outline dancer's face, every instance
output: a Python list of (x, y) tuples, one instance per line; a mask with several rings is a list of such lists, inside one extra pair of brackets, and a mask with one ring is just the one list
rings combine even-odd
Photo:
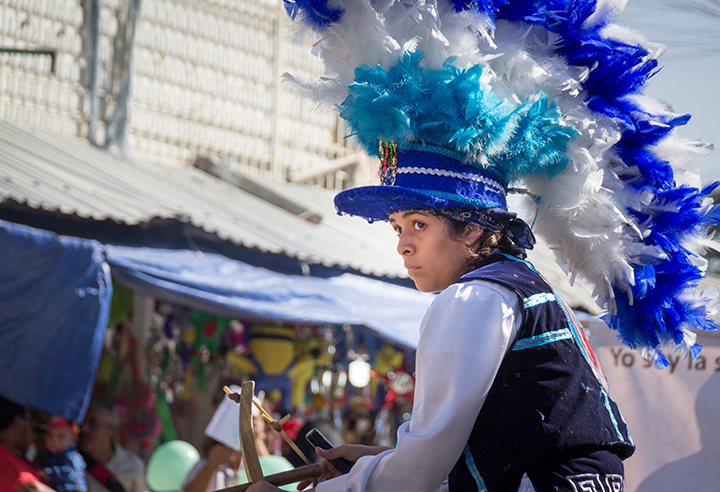
[(398, 235), (397, 251), (402, 256), (409, 275), (414, 281), (419, 290), (425, 292), (435, 292), (443, 290), (456, 281), (467, 269), (470, 261), (467, 246), (474, 244), (482, 235), (483, 229), (475, 227), (469, 227), (464, 236), (458, 240), (451, 238), (448, 222), (427, 212), (410, 210), (391, 214), (389, 218), (390, 223)]

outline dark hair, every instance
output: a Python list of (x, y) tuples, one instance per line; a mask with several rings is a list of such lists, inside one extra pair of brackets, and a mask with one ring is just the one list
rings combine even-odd
[[(514, 255), (515, 246), (512, 242), (506, 235), (485, 229), (479, 239), (474, 243), (465, 247), (467, 253), (470, 259), (467, 272), (471, 271), (478, 267), (485, 259), (491, 255), (492, 251), (496, 249), (501, 252)], [(439, 215), (436, 216), (445, 221), (449, 227), (449, 234), (451, 238), (456, 241), (460, 241), (464, 238), (467, 231), (471, 224), (461, 221)]]
[(10, 425), (17, 415), (22, 417), (26, 415), (26, 408), (18, 404), (4, 398), (0, 396), (0, 431), (6, 430)]
[(106, 422), (108, 426), (113, 429), (118, 429), (120, 422), (117, 410), (113, 404), (102, 399), (97, 399), (93, 398), (90, 402), (88, 406), (88, 411), (91, 408), (96, 408), (101, 410), (105, 412), (107, 421)]

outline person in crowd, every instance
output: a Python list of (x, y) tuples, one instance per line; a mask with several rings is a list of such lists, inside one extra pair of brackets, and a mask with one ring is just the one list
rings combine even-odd
[(87, 463), (86, 476), (89, 492), (123, 492), (143, 492), (148, 490), (145, 480), (145, 465), (140, 457), (122, 447), (117, 441), (119, 426), (119, 419), (115, 408), (101, 401), (93, 400), (90, 404), (80, 430), (78, 441), (78, 447)]
[(45, 473), (45, 481), (58, 492), (87, 491), (87, 485), (85, 477), (86, 464), (79, 452), (76, 445), (80, 427), (75, 423), (55, 415), (49, 422), (46, 429), (44, 441), (46, 451), (42, 458), (42, 467)]
[(31, 427), (28, 413), (25, 407), (5, 398), (0, 395), (0, 492), (53, 492), (41, 479), (39, 470), (29, 461), (25, 457), (25, 452), (31, 440)]
[[(202, 457), (189, 473), (180, 491), (185, 492), (210, 492), (239, 484), (238, 483), (242, 461), (242, 452), (234, 450), (210, 437), (206, 437), (200, 450)], [(271, 455), (268, 446), (268, 433), (266, 424), (255, 407), (253, 407), (253, 428), (255, 436), (255, 445), (259, 457)], [(230, 414), (221, 412), (224, 419), (231, 418), (235, 421), (237, 413)], [(236, 405), (233, 401), (231, 405)]]
[(242, 458), (242, 452), (233, 449), (206, 436), (200, 451), (202, 457), (189, 473), (181, 490), (185, 492), (210, 492), (231, 486), (236, 485)]

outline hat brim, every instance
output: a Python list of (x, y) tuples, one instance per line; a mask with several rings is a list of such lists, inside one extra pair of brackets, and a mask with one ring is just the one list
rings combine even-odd
[(460, 208), (479, 208), (467, 203), (437, 197), (411, 189), (395, 186), (388, 186), (378, 185), (353, 188), (341, 192), (336, 195), (334, 201), (337, 211), (342, 214), (362, 217), (369, 221), (388, 221), (388, 215), (398, 212), (409, 210)]

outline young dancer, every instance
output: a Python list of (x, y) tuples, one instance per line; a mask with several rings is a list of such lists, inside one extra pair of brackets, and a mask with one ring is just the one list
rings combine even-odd
[[(525, 475), (536, 491), (623, 490), (623, 461), (635, 448), (582, 330), (565, 304), (524, 256), (535, 241), (529, 226), (507, 210), (506, 195), (521, 183), (535, 213), (532, 228), (548, 242), (569, 273), (582, 276), (595, 286), (598, 302), (608, 309), (608, 322), (629, 346), (640, 349), (660, 367), (668, 365), (662, 347), (698, 354), (692, 329), (713, 329), (707, 305), (715, 300), (696, 289), (704, 270), (698, 255), (718, 211), (704, 198), (715, 186), (701, 189), (699, 175), (689, 164), (689, 153), (703, 153), (704, 144), (681, 140), (672, 130), (688, 120), (639, 91), (657, 66), (656, 50), (635, 34), (609, 23), (623, 2), (609, 0), (503, 1), (416, 0), (411, 1), (337, 0), (285, 2), (291, 17), (315, 37), (314, 51), (326, 62), (326, 78), (311, 82), (289, 81), (317, 101), (335, 106), (362, 149), (380, 158), (380, 185), (343, 190), (334, 201), (339, 212), (376, 221), (389, 221), (398, 234), (398, 251), (419, 290), (439, 293), (422, 322), (416, 360), (417, 379), (412, 419), (400, 427), (394, 449), (341, 446), (330, 452), (317, 451), (324, 458), (344, 457), (356, 463), (347, 475), (338, 476), (327, 462), (318, 491), (388, 492), (449, 491), (516, 491)], [(274, 489), (262, 481), (248, 490), (255, 492)]]
[[(354, 461), (365, 453), (381, 453), (360, 459), (350, 473), (320, 484), (317, 490), (435, 491), (445, 482), (449, 490), (517, 490), (524, 474), (538, 491), (577, 491), (591, 483), (599, 490), (622, 490), (623, 462), (634, 450), (624, 422), (602, 381), (602, 377), (581, 328), (561, 299), (525, 259), (524, 249), (533, 245), (533, 236), (526, 224), (508, 212), (450, 205), (431, 197), (412, 196), (400, 175), (393, 190), (386, 191), (394, 206), (387, 210), (389, 222), (398, 234), (398, 250), (419, 291), (440, 292), (423, 319), (416, 358), (417, 380), (412, 420), (400, 427), (395, 449), (342, 446), (321, 456), (328, 458), (342, 455)], [(325, 480), (339, 475), (326, 464)], [(352, 190), (337, 197), (339, 202), (357, 192)], [(397, 166), (409, 155), (400, 149)], [(407, 198), (413, 206), (401, 204)], [(414, 153), (414, 166), (420, 161)]]

